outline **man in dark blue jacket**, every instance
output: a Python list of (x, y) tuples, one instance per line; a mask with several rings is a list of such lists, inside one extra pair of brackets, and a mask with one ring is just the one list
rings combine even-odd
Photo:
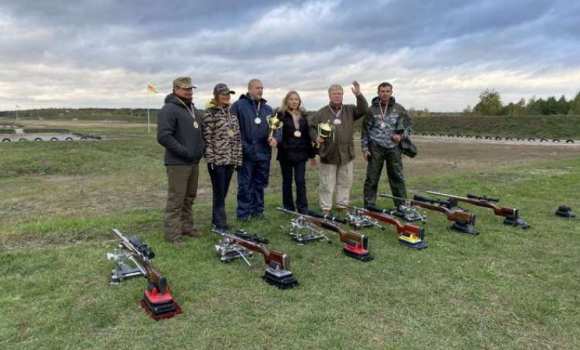
[(179, 245), (184, 245), (183, 236), (197, 237), (202, 235), (194, 229), (192, 206), (197, 192), (199, 172), (199, 162), (204, 154), (204, 145), (201, 126), (201, 116), (192, 102), (193, 91), (194, 87), (189, 77), (181, 77), (173, 80), (173, 92), (166, 97), (164, 106), (159, 112), (157, 138), (158, 142), (166, 149), (164, 159), (168, 181), (168, 194), (164, 217), (164, 234), (166, 240)]
[(278, 142), (277, 137), (270, 137), (267, 117), (273, 113), (272, 109), (262, 97), (263, 93), (263, 86), (261, 81), (253, 78), (248, 84), (248, 93), (240, 96), (239, 100), (232, 104), (231, 112), (238, 117), (241, 133), (243, 153), (243, 164), (238, 170), (238, 192), (237, 199), (238, 203), (236, 214), (239, 220), (246, 221), (250, 218), (263, 218), (264, 204), (264, 191), (268, 184), (271, 156), (271, 148), (276, 147)]

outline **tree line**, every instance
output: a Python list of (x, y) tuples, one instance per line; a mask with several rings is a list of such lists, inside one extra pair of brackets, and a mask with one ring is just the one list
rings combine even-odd
[(502, 102), (500, 93), (493, 89), (487, 89), (479, 95), (479, 101), (472, 110), (469, 105), (463, 112), (464, 115), (489, 116), (496, 116), (501, 115), (512, 116), (535, 115), (580, 115), (580, 93), (579, 91), (574, 98), (568, 101), (564, 95), (557, 99), (553, 96), (549, 97), (545, 100), (541, 98), (532, 97), (526, 102), (524, 98), (521, 99), (516, 103), (511, 102), (505, 105)]

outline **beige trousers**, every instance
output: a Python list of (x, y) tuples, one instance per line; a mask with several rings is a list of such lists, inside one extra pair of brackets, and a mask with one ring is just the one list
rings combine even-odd
[(320, 208), (323, 210), (331, 210), (333, 197), (334, 196), (338, 208), (344, 207), (344, 206), (349, 204), (350, 192), (353, 180), (353, 161), (343, 165), (336, 165), (320, 163), (319, 172), (319, 198)]
[(164, 231), (165, 237), (169, 240), (175, 240), (184, 233), (192, 230), (194, 226), (193, 219), (192, 206), (197, 194), (199, 171), (199, 164), (184, 166), (166, 166), (168, 182), (168, 194), (164, 216)]

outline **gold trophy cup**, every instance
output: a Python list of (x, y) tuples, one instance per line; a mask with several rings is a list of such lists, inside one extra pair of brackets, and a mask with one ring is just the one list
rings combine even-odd
[(277, 114), (276, 112), (276, 114), (267, 116), (267, 121), (269, 125), (269, 138), (272, 138), (275, 131), (278, 129), (282, 128), (283, 124), (283, 122), (278, 119)]
[(318, 126), (318, 133), (321, 138), (325, 140), (332, 136), (333, 130), (335, 128), (331, 125), (330, 120), (325, 123), (319, 123)]

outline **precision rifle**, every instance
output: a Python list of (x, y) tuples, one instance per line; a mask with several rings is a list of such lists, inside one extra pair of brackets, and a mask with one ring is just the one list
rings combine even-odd
[(215, 246), (216, 250), (222, 262), (228, 262), (237, 258), (243, 258), (250, 267), (251, 265), (247, 258), (252, 255), (252, 251), (262, 254), (267, 267), (263, 279), (268, 283), (282, 289), (289, 289), (299, 284), (298, 281), (294, 278), (290, 269), (290, 257), (286, 254), (277, 250), (266, 248), (264, 244), (242, 238), (237, 235), (221, 234), (220, 242)]
[(426, 202), (414, 199), (409, 199), (391, 196), (384, 194), (380, 194), (381, 197), (391, 198), (400, 200), (404, 202), (406, 206), (418, 206), (427, 209), (444, 213), (446, 216), (448, 221), (452, 221), (453, 224), (450, 229), (458, 232), (476, 235), (480, 233), (473, 227), (475, 224), (476, 215), (468, 212), (457, 210), (452, 210), (440, 204)]
[(366, 209), (374, 212), (386, 214), (404, 219), (406, 221), (411, 222), (420, 220), (424, 223), (426, 223), (427, 219), (426, 215), (424, 213), (420, 213), (417, 209), (410, 206), (399, 205), (397, 209), (392, 209), (380, 208), (373, 205), (367, 205)]
[[(125, 279), (133, 277), (142, 276), (148, 279), (149, 284), (140, 303), (141, 307), (156, 320), (173, 317), (173, 316), (182, 312), (180, 307), (171, 295), (167, 280), (153, 264), (151, 261), (155, 256), (154, 252), (145, 244), (140, 241), (135, 235), (130, 238), (125, 237), (118, 229), (112, 229), (121, 239), (117, 250), (113, 253), (108, 253), (107, 258), (116, 262), (117, 266), (111, 273), (111, 284), (118, 284)], [(130, 260), (135, 266), (131, 267), (128, 263)]]
[(308, 210), (308, 215), (318, 218), (324, 219), (330, 221), (336, 222), (344, 224), (348, 224), (356, 229), (364, 228), (369, 227), (377, 227), (383, 229), (385, 229), (378, 224), (378, 222), (370, 217), (363, 214), (357, 211), (352, 212), (347, 214), (345, 218), (336, 217)]
[(427, 248), (427, 245), (423, 242), (424, 236), (424, 229), (425, 228), (409, 224), (402, 224), (397, 219), (390, 215), (385, 213), (380, 213), (365, 209), (352, 206), (347, 206), (352, 210), (373, 219), (393, 225), (397, 228), (397, 232), (399, 236), (398, 242), (412, 248), (420, 249)]
[(484, 196), (480, 196), (469, 194), (465, 197), (458, 196), (432, 191), (425, 191), (428, 193), (435, 195), (448, 197), (446, 198), (451, 201), (467, 203), (478, 206), (493, 209), (494, 215), (504, 217), (503, 224), (511, 226), (518, 226), (524, 229), (529, 229), (530, 227), (526, 222), (519, 217), (519, 211), (517, 208), (503, 207), (493, 204), (492, 202), (498, 203), (501, 200)]
[[(296, 219), (292, 220), (292, 227), (294, 231), (290, 233), (299, 244), (303, 244), (314, 239), (305, 239), (314, 232), (314, 236), (321, 235), (330, 243), (332, 242), (318, 230), (315, 229), (317, 227), (331, 231), (338, 234), (341, 242), (345, 244), (343, 251), (346, 255), (355, 259), (365, 262), (373, 260), (373, 258), (368, 251), (368, 240), (367, 236), (351, 231), (346, 231), (329, 221), (311, 216), (299, 213), (282, 208), (276, 208), (279, 210), (286, 213), (298, 216)], [(304, 229), (310, 233), (303, 235)]]

